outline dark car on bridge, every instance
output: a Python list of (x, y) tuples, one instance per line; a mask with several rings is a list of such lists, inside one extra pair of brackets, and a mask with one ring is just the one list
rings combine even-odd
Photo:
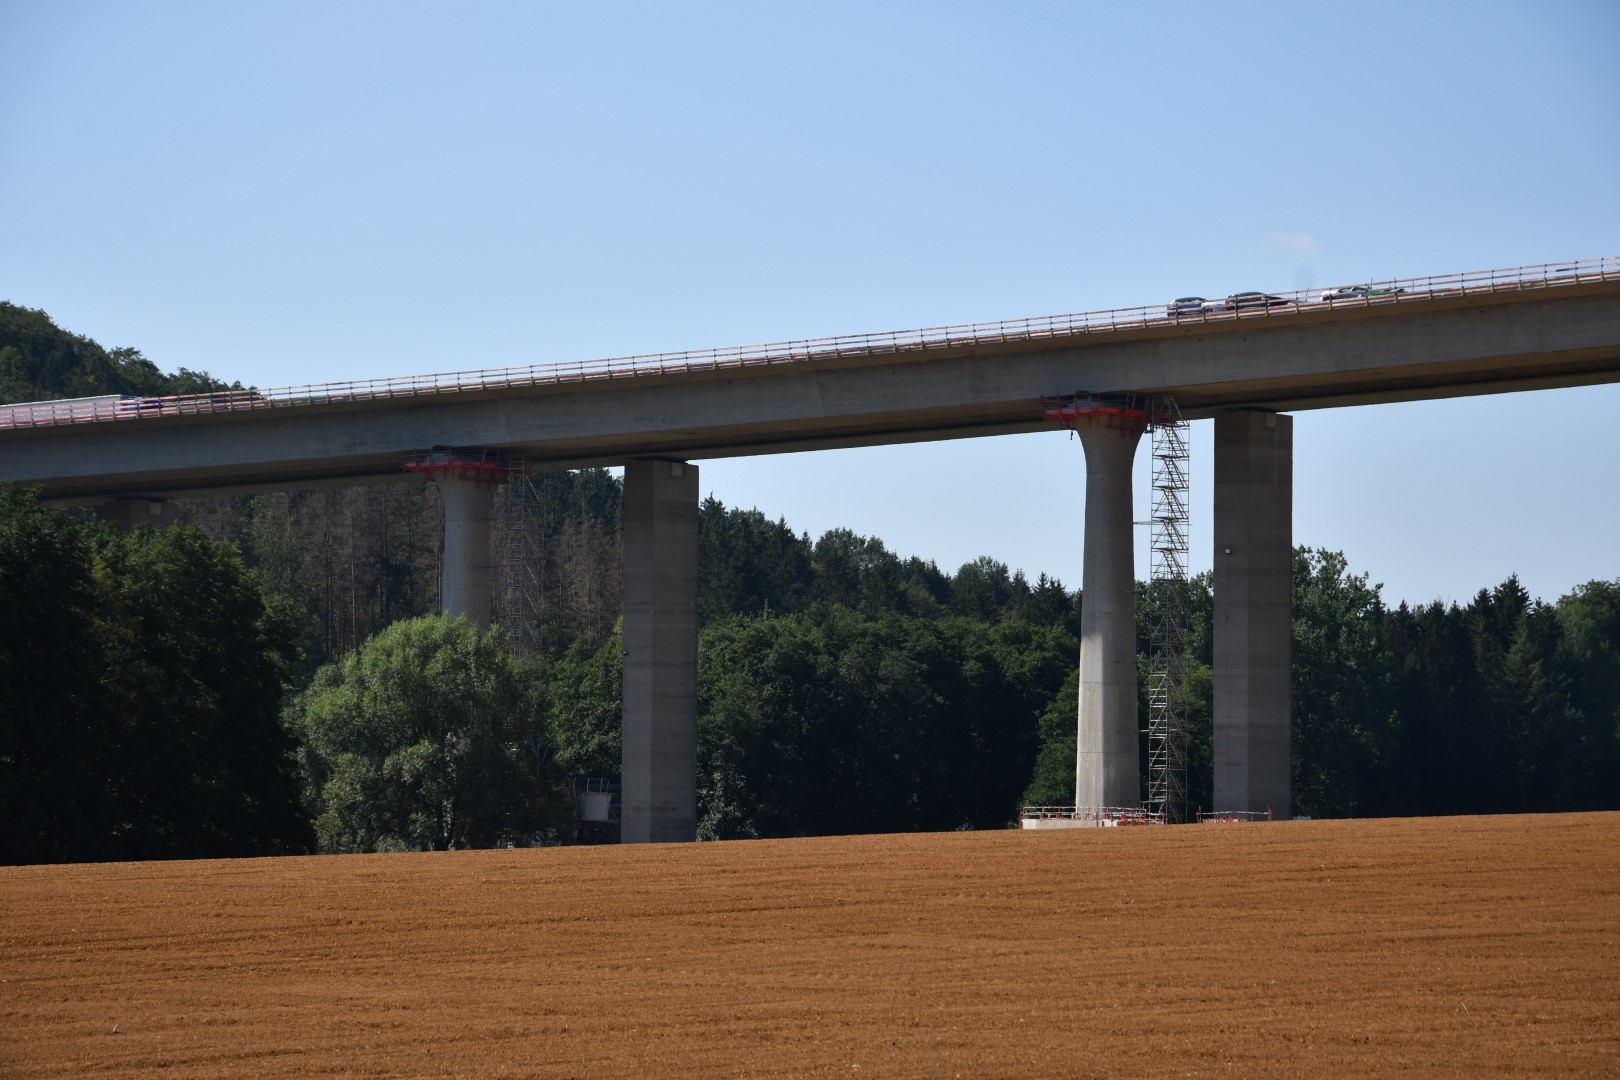
[(1246, 291), (1232, 294), (1223, 299), (1212, 300), (1204, 302), (1203, 309), (1208, 312), (1262, 310), (1277, 306), (1286, 306), (1292, 304), (1292, 300), (1256, 291)]
[(1283, 306), (1293, 302), (1282, 297), (1255, 291), (1249, 291), (1233, 294), (1226, 299), (1230, 307), (1237, 310)]

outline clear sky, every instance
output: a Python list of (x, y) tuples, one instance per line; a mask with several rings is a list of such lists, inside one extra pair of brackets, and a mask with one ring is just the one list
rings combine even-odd
[[(187, 367), (262, 386), (569, 360), (1148, 304), (1186, 293), (1212, 295), (1620, 255), (1620, 13), (1615, 0), (1319, 4), (921, 3), (229, 3), (0, 0), (0, 299), (48, 311), (67, 330), (142, 351), (165, 370)], [(1516, 571), (1533, 594), (1552, 599), (1588, 578), (1620, 578), (1620, 387), (1297, 414), (1295, 542), (1341, 550), (1395, 600), (1465, 599)], [(1078, 442), (1053, 434), (701, 463), (704, 491), (812, 533), (843, 525), (950, 569), (982, 553), (1080, 585), (1083, 461)], [(1194, 429), (1194, 569), (1210, 564), (1210, 424)], [(1139, 516), (1145, 517), (1147, 470), (1139, 463)]]

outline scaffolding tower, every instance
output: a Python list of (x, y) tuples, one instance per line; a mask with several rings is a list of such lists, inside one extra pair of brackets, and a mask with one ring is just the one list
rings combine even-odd
[(516, 654), (525, 656), (538, 646), (537, 618), (541, 610), (543, 575), (542, 531), (539, 495), (522, 461), (511, 461), (505, 486), (502, 519), (504, 534), (501, 584), (497, 619)]
[(1151, 568), (1149, 585), (1152, 626), (1148, 662), (1148, 790), (1145, 809), (1167, 823), (1187, 822), (1187, 754), (1184, 693), (1181, 681), (1188, 623), (1189, 459), (1188, 425), (1171, 397), (1157, 397), (1152, 405), (1152, 487), (1150, 529)]

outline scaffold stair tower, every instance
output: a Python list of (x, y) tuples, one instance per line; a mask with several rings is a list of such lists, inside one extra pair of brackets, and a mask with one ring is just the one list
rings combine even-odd
[(1128, 416), (1151, 431), (1152, 485), (1150, 528), (1151, 567), (1149, 576), (1148, 737), (1147, 793), (1142, 806), (1143, 820), (1176, 824), (1187, 821), (1187, 754), (1183, 679), (1188, 620), (1188, 564), (1190, 528), (1189, 427), (1171, 396), (1079, 393), (1043, 398), (1043, 418), (1073, 430), (1078, 423), (1115, 423)]
[(537, 619), (542, 608), (542, 576), (543, 558), (539, 495), (522, 461), (511, 461), (503, 491), (504, 501), (501, 518), (504, 532), (497, 620), (504, 630), (515, 653), (526, 656), (538, 646)]
[(1183, 677), (1188, 623), (1188, 561), (1190, 526), (1188, 425), (1171, 397), (1161, 396), (1152, 399), (1152, 485), (1150, 530), (1151, 569), (1149, 582), (1152, 625), (1148, 661), (1148, 789), (1145, 809), (1169, 823), (1187, 822), (1187, 750)]

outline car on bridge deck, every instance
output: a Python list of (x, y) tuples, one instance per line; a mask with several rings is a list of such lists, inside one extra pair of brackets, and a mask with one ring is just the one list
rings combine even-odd
[(1336, 301), (1343, 301), (1359, 299), (1364, 299), (1368, 294), (1367, 286), (1361, 285), (1339, 287), (1322, 292), (1318, 298), (1319, 302), (1330, 303)]
[(1211, 312), (1262, 310), (1273, 307), (1292, 305), (1294, 301), (1281, 297), (1256, 291), (1247, 291), (1232, 294), (1225, 298), (1206, 301), (1202, 306), (1204, 311)]
[(1339, 287), (1325, 291), (1318, 296), (1318, 302), (1331, 303), (1335, 301), (1343, 301), (1367, 299), (1372, 297), (1391, 296), (1406, 292), (1404, 288), (1389, 287), (1385, 288), (1375, 288), (1369, 285), (1353, 285)]
[(1208, 302), (1205, 298), (1197, 296), (1187, 296), (1174, 299), (1166, 307), (1165, 315), (1172, 318), (1182, 315), (1193, 315), (1200, 314), (1204, 309), (1204, 305)]

